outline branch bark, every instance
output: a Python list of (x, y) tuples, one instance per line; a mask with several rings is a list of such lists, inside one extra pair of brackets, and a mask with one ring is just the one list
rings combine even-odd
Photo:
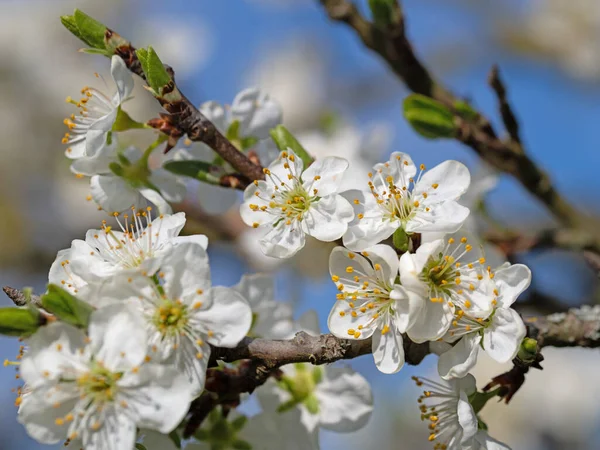
[[(499, 170), (513, 176), (532, 194), (541, 201), (562, 224), (590, 236), (596, 249), (600, 249), (600, 224), (571, 206), (556, 190), (548, 177), (525, 152), (521, 143), (517, 122), (506, 96), (506, 90), (499, 78), (497, 71), (493, 69), (490, 80), (499, 100), (501, 113), (511, 138), (507, 140), (500, 139), (487, 118), (479, 113), (477, 120), (467, 120), (455, 112), (455, 121), (459, 130), (456, 137), (462, 143), (470, 147), (485, 161)], [(402, 15), (390, 25), (383, 27), (366, 20), (360, 13), (355, 5), (347, 0), (318, 0), (332, 20), (344, 23), (354, 30), (365, 46), (381, 56), (409, 89), (416, 93), (428, 96), (445, 104), (452, 109), (457, 101), (463, 101), (435, 79), (416, 54), (406, 35), (405, 19)]]

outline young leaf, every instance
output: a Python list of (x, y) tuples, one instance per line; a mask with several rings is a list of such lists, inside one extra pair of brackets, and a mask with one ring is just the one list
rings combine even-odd
[(387, 26), (393, 22), (393, 9), (394, 3), (398, 0), (369, 0), (369, 5), (375, 24), (379, 26)]
[(280, 151), (284, 151), (290, 148), (296, 155), (302, 159), (305, 169), (312, 163), (313, 159), (291, 133), (282, 125), (279, 125), (270, 131), (270, 135)]
[(140, 61), (148, 83), (149, 85), (157, 96), (162, 95), (162, 90), (171, 80), (171, 79), (159, 57), (150, 45), (147, 49), (138, 49), (136, 53)]
[(73, 17), (79, 33), (79, 37), (85, 42), (93, 48), (100, 49), (106, 49), (105, 41), (104, 38), (106, 33), (107, 27), (84, 13), (80, 9), (75, 9)]
[(9, 307), (5, 308), (0, 308), (0, 334), (9, 336), (24, 337), (32, 335), (40, 326), (44, 324), (44, 320), (40, 312), (33, 308), (26, 308)]
[(41, 303), (44, 309), (56, 316), (59, 320), (81, 328), (87, 328), (90, 316), (95, 309), (90, 305), (80, 300), (65, 290), (56, 285), (50, 284), (48, 287), (48, 293), (41, 297)]
[(191, 160), (185, 161), (168, 161), (163, 166), (164, 169), (175, 174), (197, 179), (200, 173), (209, 174), (218, 180), (217, 176), (211, 174), (211, 172), (215, 172), (216, 167), (209, 163), (203, 161)]
[(427, 138), (433, 139), (438, 138), (446, 138), (453, 137), (456, 131), (456, 127), (454, 123), (454, 117), (451, 111), (443, 104), (423, 95), (414, 94), (407, 97), (404, 101), (404, 116), (418, 133)]

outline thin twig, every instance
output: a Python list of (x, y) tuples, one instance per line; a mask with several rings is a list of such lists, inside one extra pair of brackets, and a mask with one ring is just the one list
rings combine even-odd
[(491, 70), (488, 79), (490, 85), (496, 94), (502, 119), (508, 133), (511, 139), (520, 146), (521, 140), (518, 122), (507, 99), (506, 89), (500, 77), (500, 71), (498, 65), (494, 65)]

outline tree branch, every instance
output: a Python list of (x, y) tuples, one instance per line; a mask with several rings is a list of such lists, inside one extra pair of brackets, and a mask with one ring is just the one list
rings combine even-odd
[[(507, 101), (504, 88), (496, 72), (492, 74), (493, 87), (500, 100), (500, 106), (507, 129), (512, 138), (505, 142), (498, 138), (488, 119), (480, 113), (476, 120), (467, 120), (455, 111), (455, 122), (459, 130), (456, 137), (460, 141), (474, 150), (482, 159), (499, 170), (515, 177), (525, 188), (542, 202), (562, 224), (586, 233), (592, 237), (596, 249), (600, 248), (600, 225), (575, 209), (556, 191), (547, 175), (527, 156), (521, 144), (515, 117)], [(405, 18), (401, 17), (388, 26), (378, 26), (362, 17), (356, 6), (347, 0), (319, 0), (332, 20), (343, 22), (353, 29), (366, 46), (381, 56), (410, 90), (430, 97), (445, 104), (453, 109), (457, 101), (463, 101), (441, 84), (437, 82), (417, 56), (405, 33)]]
[[(164, 119), (169, 121), (169, 126), (179, 130), (178, 136), (185, 135), (192, 141), (205, 143), (242, 175), (249, 180), (264, 179), (264, 175), (261, 166), (253, 163), (246, 155), (238, 150), (216, 127), (208, 118), (204, 116), (184, 94), (179, 91), (175, 83), (175, 75), (173, 69), (167, 66), (167, 70), (173, 81), (173, 90), (177, 89), (181, 95), (181, 99), (176, 101), (169, 101), (163, 97), (159, 100), (161, 104), (169, 114), (168, 118), (163, 116)], [(127, 43), (118, 47), (114, 52), (122, 57), (130, 71), (147, 81), (140, 62), (137, 57), (136, 50), (131, 44)], [(117, 34), (113, 30), (107, 30), (107, 41)]]

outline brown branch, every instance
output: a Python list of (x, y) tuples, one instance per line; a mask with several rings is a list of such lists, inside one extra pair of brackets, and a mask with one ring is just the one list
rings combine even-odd
[[(2, 289), (15, 305), (20, 307), (28, 305), (27, 299), (25, 295), (22, 291), (5, 285)], [(32, 294), (31, 297), (31, 302), (36, 306), (40, 308), (42, 307), (40, 297)]]
[[(480, 113), (476, 120), (468, 120), (456, 112), (454, 117), (458, 128), (457, 139), (474, 150), (482, 159), (499, 170), (515, 177), (527, 190), (541, 201), (563, 225), (584, 232), (592, 237), (596, 249), (600, 248), (600, 225), (574, 208), (555, 190), (549, 178), (527, 155), (520, 144), (516, 146), (514, 139), (506, 141), (499, 139), (488, 119)], [(447, 105), (452, 109), (457, 101), (462, 101), (434, 78), (417, 56), (405, 32), (405, 18), (401, 18), (386, 27), (378, 26), (364, 18), (353, 3), (347, 0), (319, 0), (331, 19), (344, 23), (353, 29), (367, 47), (382, 57), (408, 88), (414, 92), (428, 96)], [(510, 123), (514, 117), (503, 93), (506, 115), (509, 111), (513, 118), (504, 117)], [(515, 126), (511, 124), (509, 132), (518, 137)]]
[(507, 255), (511, 255), (516, 253), (520, 253), (558, 248), (573, 251), (580, 252), (584, 250), (595, 248), (596, 242), (589, 234), (583, 233), (577, 229), (568, 229), (547, 229), (527, 234), (522, 233), (510, 230), (496, 230), (488, 232), (484, 235), (485, 240), (499, 247), (501, 251)]
[[(171, 92), (179, 92), (176, 101), (165, 95), (157, 99), (169, 114), (169, 116), (162, 115), (161, 119), (168, 122), (169, 126), (180, 131), (173, 134), (181, 136), (185, 134), (191, 141), (202, 142), (211, 148), (243, 176), (250, 180), (263, 179), (264, 175), (261, 166), (253, 163), (246, 155), (238, 150), (215, 126), (207, 117), (203, 115), (185, 95), (179, 91), (175, 83), (174, 71), (170, 67), (166, 67), (172, 80)], [(140, 62), (137, 57), (136, 50), (129, 42), (120, 46), (115, 50), (116, 54), (122, 57), (130, 71), (147, 81)], [(116, 33), (110, 29), (106, 31), (106, 40), (115, 39)]]
[(502, 119), (508, 133), (511, 139), (520, 146), (521, 141), (518, 122), (507, 99), (506, 89), (500, 77), (499, 67), (495, 64), (491, 70), (488, 79), (490, 85), (496, 94)]

